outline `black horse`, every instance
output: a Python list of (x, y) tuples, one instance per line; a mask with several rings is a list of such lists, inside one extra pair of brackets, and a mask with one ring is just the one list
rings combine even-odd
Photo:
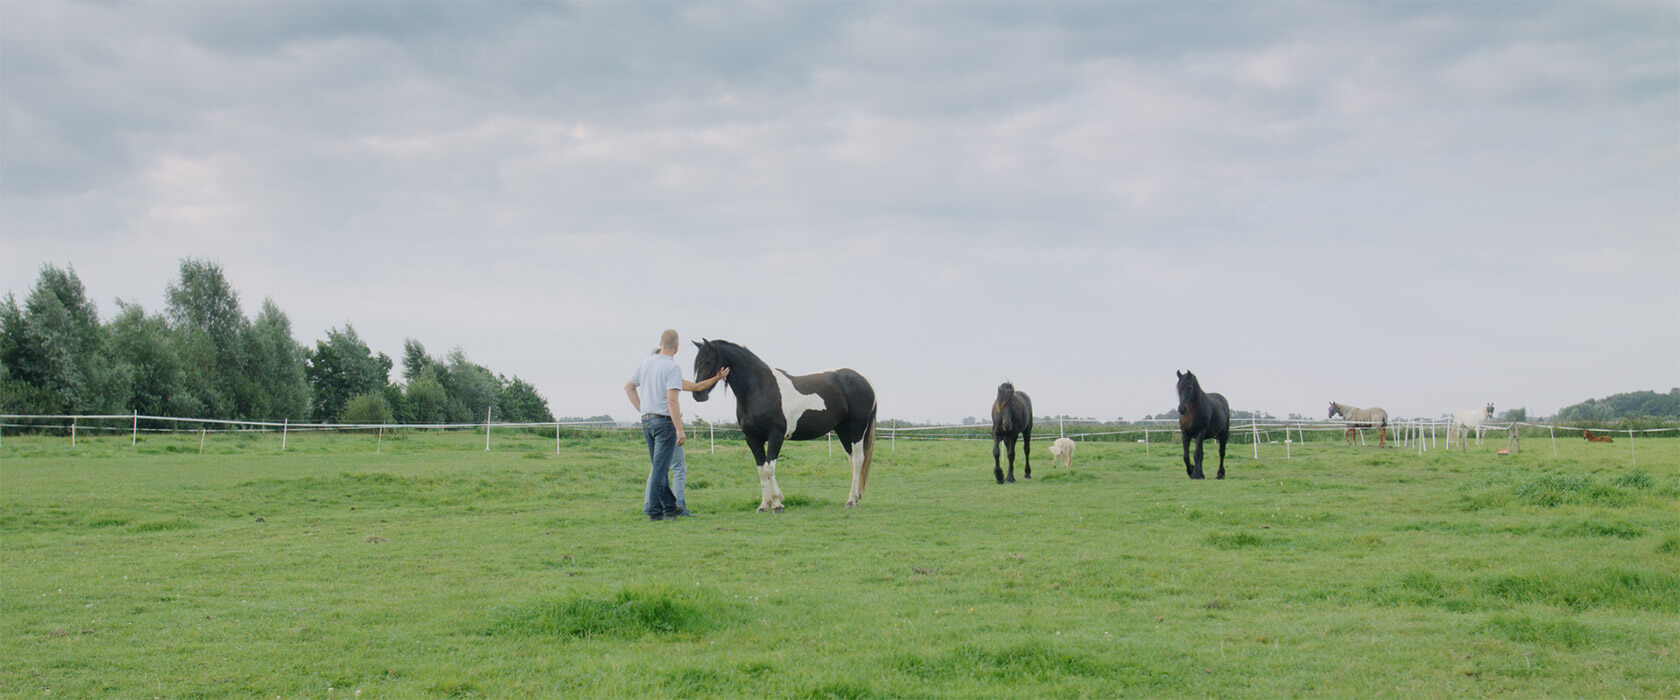
[[(1183, 445), (1183, 457), (1188, 476), (1193, 479), (1203, 479), (1203, 441), (1209, 437), (1218, 440), (1220, 462), (1216, 478), (1221, 479), (1225, 477), (1224, 461), (1229, 434), (1229, 408), (1227, 400), (1221, 394), (1204, 392), (1192, 371), (1178, 372), (1177, 391), (1179, 399), (1178, 412)], [(1192, 438), (1196, 441), (1195, 460), (1191, 462), (1189, 447)]]
[[(999, 385), (997, 396), (992, 407), (994, 474), (998, 484), (1015, 483), (1014, 470), (1015, 448), (1018, 434), (1024, 439), (1023, 452), (1025, 459), (1024, 478), (1031, 478), (1030, 463), (1030, 444), (1033, 418), (1030, 397), (1023, 392), (1016, 391), (1012, 384), (1007, 381)], [(1000, 464), (1000, 441), (1007, 447), (1009, 470), (1007, 478)]]
[[(783, 495), (775, 479), (776, 459), (785, 440), (812, 440), (834, 432), (848, 455), (852, 473), (852, 484), (846, 507), (856, 507), (867, 481), (875, 437), (876, 397), (868, 380), (849, 368), (806, 375), (794, 375), (772, 368), (745, 347), (723, 340), (704, 340), (694, 343), (699, 349), (694, 366), (695, 376), (713, 377), (720, 368), (731, 368), (725, 384), (736, 392), (737, 418), (757, 465), (761, 486), (761, 502), (757, 511), (783, 512)], [(693, 393), (696, 401), (707, 401), (710, 389)]]

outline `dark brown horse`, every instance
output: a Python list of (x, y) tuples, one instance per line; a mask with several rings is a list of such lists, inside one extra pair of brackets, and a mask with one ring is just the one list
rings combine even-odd
[[(1224, 461), (1229, 434), (1229, 409), (1227, 400), (1221, 394), (1204, 392), (1192, 371), (1178, 372), (1177, 392), (1179, 397), (1178, 411), (1183, 447), (1183, 457), (1188, 476), (1193, 479), (1203, 479), (1203, 444), (1206, 438), (1215, 438), (1218, 443), (1220, 460), (1216, 479), (1225, 478)], [(1193, 438), (1196, 442), (1194, 463), (1191, 463), (1189, 445)]]
[[(1023, 392), (1016, 391), (1012, 384), (1006, 381), (998, 387), (997, 397), (992, 407), (994, 472), (997, 483), (1002, 484), (1015, 482), (1014, 471), (1015, 447), (1018, 434), (1024, 438), (1023, 453), (1025, 458), (1024, 478), (1031, 478), (1030, 463), (1030, 444), (1033, 418), (1030, 397)], [(1007, 446), (1009, 470), (1007, 477), (1000, 464), (999, 442)]]
[(1583, 430), (1583, 438), (1589, 442), (1602, 443), (1610, 443), (1614, 440), (1608, 435), (1603, 435), (1595, 434), (1589, 430)]

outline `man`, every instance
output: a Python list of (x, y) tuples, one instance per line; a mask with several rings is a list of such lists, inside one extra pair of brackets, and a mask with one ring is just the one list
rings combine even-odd
[(728, 376), (729, 370), (724, 367), (714, 376), (698, 383), (686, 381), (674, 359), (678, 349), (678, 336), (676, 331), (668, 329), (662, 333), (658, 352), (645, 359), (624, 388), (631, 403), (641, 414), (641, 421), (650, 453), (651, 467), (646, 490), (643, 512), (653, 521), (688, 515), (685, 504), (679, 502), (673, 490), (671, 481), (673, 466), (685, 463), (681, 447), (686, 442), (679, 402), (679, 391), (700, 391), (708, 389)]

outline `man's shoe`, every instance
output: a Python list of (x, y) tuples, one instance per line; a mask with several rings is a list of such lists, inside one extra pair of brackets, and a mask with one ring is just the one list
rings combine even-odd
[(664, 520), (668, 517), (663, 514), (648, 515), (650, 521), (659, 521)]
[(696, 515), (695, 513), (689, 510), (683, 509), (685, 510), (680, 511), (674, 516), (668, 516), (671, 517), (692, 517)]

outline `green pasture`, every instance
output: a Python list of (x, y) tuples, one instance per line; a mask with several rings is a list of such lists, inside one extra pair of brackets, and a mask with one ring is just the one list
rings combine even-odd
[(303, 696), (344, 698), (538, 695), (656, 697), (1460, 696), (1471, 695), (1670, 697), (1680, 693), (1680, 437), (1597, 444), (1525, 438), (1521, 456), (1496, 456), (1502, 437), (1467, 453), (1313, 445), (1232, 447), (1226, 480), (1188, 481), (1174, 447), (1124, 442), (1081, 444), (1072, 471), (1051, 469), (1046, 440), (1037, 440), (1034, 478), (1003, 487), (993, 483), (989, 442), (883, 441), (860, 509), (843, 509), (850, 473), (824, 442), (790, 445), (777, 472), (789, 505), (784, 515), (757, 514), (758, 479), (740, 442), (689, 445), (691, 519), (650, 523), (639, 513), (647, 454), (637, 438), (609, 434), (564, 436), (498, 432), (488, 453), (481, 434), (292, 434), (283, 453), (275, 435), (209, 436), (201, 454), (198, 433), (80, 437), (4, 435), (0, 460), (0, 695), (91, 697)]

